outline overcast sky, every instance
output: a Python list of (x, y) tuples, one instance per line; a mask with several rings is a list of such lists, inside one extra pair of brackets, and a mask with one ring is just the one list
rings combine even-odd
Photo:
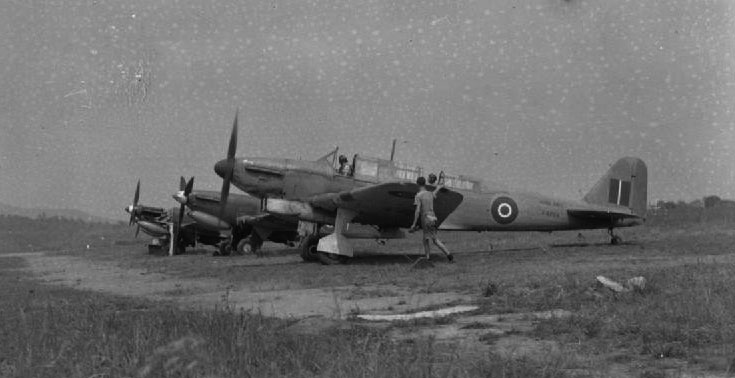
[(178, 176), (196, 176), (195, 189), (218, 189), (221, 183), (212, 168), (225, 154), (234, 111), (240, 109), (239, 155), (316, 158), (338, 145), (343, 152), (388, 157), (392, 138), (399, 138), (398, 161), (486, 178), (513, 187), (569, 198), (580, 198), (618, 157), (639, 156), (649, 167), (649, 199), (689, 200), (709, 194), (735, 198), (735, 1), (505, 0), (388, 1), (378, 0), (290, 1), (112, 0), (2, 0), (0, 8), (0, 202), (26, 207), (75, 208), (111, 218), (125, 218), (122, 208), (131, 202), (137, 178), (142, 180), (141, 202), (167, 207), (177, 205), (169, 196), (178, 189)]

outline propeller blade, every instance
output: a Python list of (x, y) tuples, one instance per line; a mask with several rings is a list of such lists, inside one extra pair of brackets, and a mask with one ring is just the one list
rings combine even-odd
[(192, 176), (188, 182), (184, 185), (186, 186), (181, 189), (184, 190), (184, 196), (188, 198), (189, 194), (192, 192), (193, 188), (194, 181), (194, 177)]
[[(170, 235), (169, 246), (169, 256), (171, 256), (174, 254), (174, 250), (176, 238), (177, 236), (175, 224), (172, 224), (170, 229), (171, 237)], [(173, 223), (173, 218), (172, 221)]]
[(130, 212), (129, 226), (132, 225), (135, 219), (135, 216), (139, 199), (140, 189), (140, 181), (139, 179), (136, 188), (135, 195), (134, 193), (133, 205)]
[[(185, 203), (180, 204), (178, 220), (174, 225), (174, 240), (177, 246), (179, 242), (181, 225), (182, 224), (185, 210)], [(181, 188), (184, 192), (184, 199), (185, 197), (188, 201), (188, 197), (191, 192), (193, 188), (194, 181), (194, 177), (191, 177), (187, 184), (184, 179), (182, 175), (181, 180)]]
[(180, 191), (184, 191), (185, 190), (186, 182), (183, 176), (180, 176), (180, 184), (179, 189)]
[(228, 169), (226, 177), (224, 178), (223, 185), (220, 197), (220, 209), (219, 218), (222, 219), (225, 209), (229, 195), (230, 184), (232, 177), (232, 169)]
[(176, 251), (178, 247), (180, 239), (181, 224), (183, 220), (184, 211), (186, 205), (182, 204), (179, 209), (179, 215), (177, 220), (172, 217), (173, 226), (172, 224), (172, 233), (170, 243), (170, 248), (169, 252), (172, 256)]
[(140, 230), (140, 225), (137, 225), (135, 233), (135, 238), (137, 238)]
[(220, 207), (219, 218), (222, 219), (224, 214), (227, 201), (235, 163), (235, 157), (237, 146), (238, 122), (239, 109), (238, 109), (234, 120), (227, 155), (226, 166), (226, 170), (220, 197), (221, 206)]
[(234, 159), (236, 151), (237, 145), (238, 122), (238, 116), (239, 110), (238, 108), (233, 124), (233, 128), (231, 134), (230, 140), (227, 157), (229, 161), (229, 159)]

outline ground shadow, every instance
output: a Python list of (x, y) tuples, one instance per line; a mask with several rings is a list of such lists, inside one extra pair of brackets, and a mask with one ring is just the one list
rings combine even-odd
[(614, 245), (609, 242), (596, 242), (592, 243), (588, 242), (566, 243), (555, 243), (548, 245), (552, 248), (569, 248), (592, 247), (609, 247), (632, 246), (640, 244), (632, 241), (624, 241)]

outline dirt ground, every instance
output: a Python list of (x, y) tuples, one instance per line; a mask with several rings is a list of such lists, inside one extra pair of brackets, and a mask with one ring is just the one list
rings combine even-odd
[[(530, 233), (506, 234), (444, 234), (445, 243), (456, 253), (456, 264), (450, 264), (440, 255), (433, 255), (435, 267), (421, 270), (411, 269), (420, 241), (412, 239), (390, 243), (386, 246), (358, 244), (359, 255), (347, 265), (329, 266), (302, 262), (295, 250), (269, 245), (266, 257), (240, 256), (213, 258), (208, 251), (201, 250), (185, 255), (171, 257), (147, 255), (144, 244), (111, 245), (92, 240), (89, 249), (63, 251), (21, 252), (0, 255), (0, 261), (5, 257), (22, 257), (26, 263), (26, 270), (43, 283), (105, 293), (176, 302), (184, 306), (208, 309), (222, 305), (282, 318), (301, 319), (294, 327), (295, 332), (313, 332), (351, 320), (357, 314), (402, 314), (451, 306), (477, 304), (491, 285), (520, 287), (539, 286), (572, 273), (593, 285), (597, 274), (619, 279), (622, 272), (688, 264), (735, 263), (735, 230), (705, 226), (684, 229), (641, 228), (622, 232), (627, 242), (617, 246), (609, 245), (603, 231), (595, 231), (546, 234)], [(500, 317), (485, 307), (482, 312), (456, 316), (449, 322), (393, 330), (396, 339), (426, 336), (459, 344), (464, 351), (482, 354), (491, 348), (500, 353), (538, 356), (564, 348), (552, 341), (533, 340), (524, 334), (539, 318), (570, 316), (568, 311), (530, 312)], [(499, 336), (494, 343), (481, 342), (489, 333)], [(626, 367), (610, 366), (612, 370), (619, 369), (624, 377)]]

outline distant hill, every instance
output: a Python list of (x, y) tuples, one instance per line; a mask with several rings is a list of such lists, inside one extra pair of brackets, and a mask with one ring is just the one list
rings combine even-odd
[(82, 211), (73, 209), (26, 208), (22, 208), (2, 203), (0, 203), (0, 215), (12, 215), (21, 216), (34, 219), (41, 217), (59, 217), (69, 219), (78, 219), (86, 222), (99, 223), (115, 223), (118, 221), (107, 218), (91, 215)]

